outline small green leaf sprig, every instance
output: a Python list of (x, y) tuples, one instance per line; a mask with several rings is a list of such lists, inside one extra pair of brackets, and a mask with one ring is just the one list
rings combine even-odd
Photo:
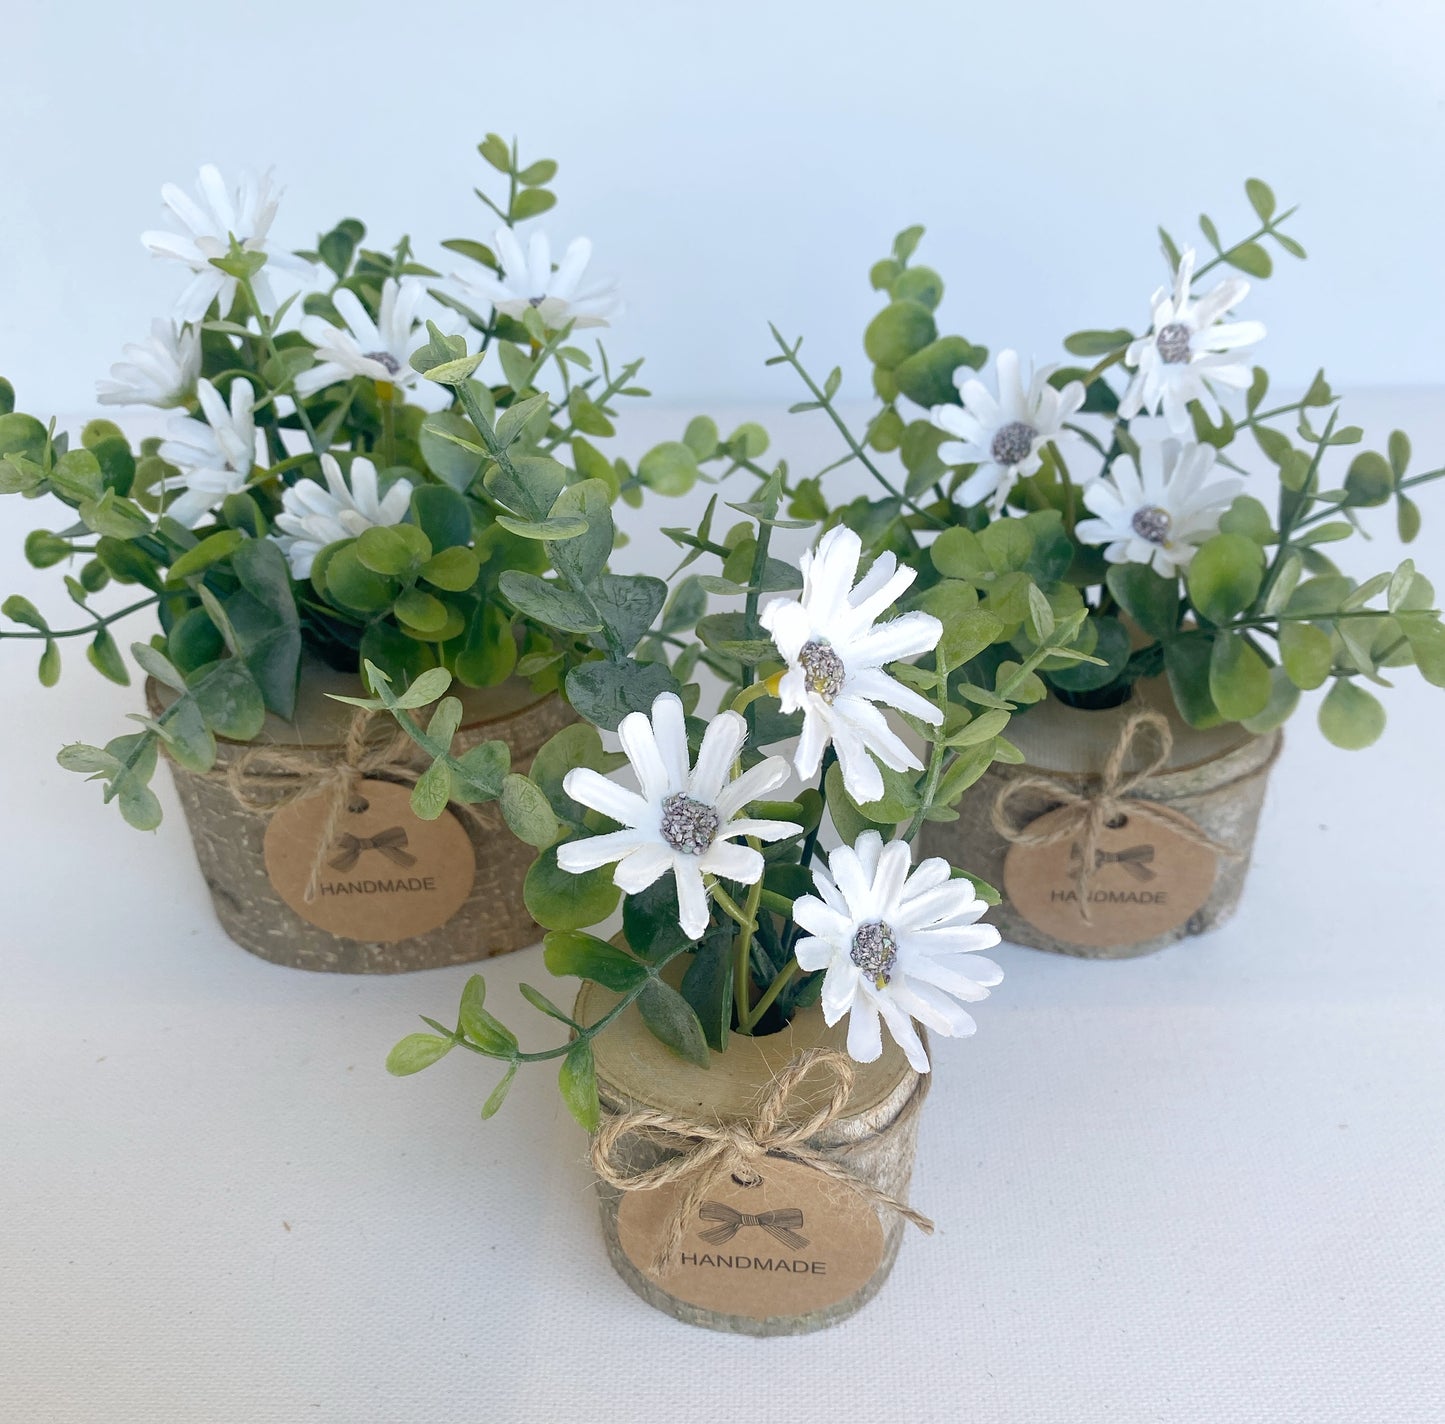
[[(164, 327), (145, 359), (176, 366), (166, 390), (130, 374), (102, 399), (170, 406), (186, 417), (179, 437), (132, 442), (113, 421), (90, 421), (78, 439), (16, 409), (13, 387), (0, 380), (0, 492), (57, 502), (61, 524), (29, 534), (24, 551), (34, 567), (58, 567), (81, 617), (66, 625), (18, 594), (3, 601), (0, 639), (39, 642), (41, 683), (58, 681), (64, 642), (84, 640), (90, 664), (113, 682), (130, 682), (117, 625), (141, 613), (159, 619), (160, 632), (130, 645), (131, 663), (161, 684), (163, 709), (104, 746), (70, 745), (60, 764), (98, 780), (132, 826), (154, 828), (162, 811), (149, 785), (162, 747), (184, 768), (205, 772), (215, 763), (217, 737), (247, 742), (259, 733), (267, 713), (289, 719), (308, 663), (356, 672), (368, 661), (404, 683), (440, 667), (466, 687), (490, 687), (516, 675), (580, 700), (613, 726), (635, 698), (670, 684), (665, 645), (692, 627), (685, 599), (653, 630), (667, 591), (660, 580), (605, 572), (616, 537), (611, 510), (618, 498), (637, 505), (646, 493), (681, 494), (703, 477), (702, 463), (749, 458), (747, 429), (725, 446), (707, 419), (645, 454), (636, 468), (603, 452), (623, 400), (648, 394), (637, 382), (640, 360), (614, 367), (605, 348), (579, 345), (577, 326), (597, 323), (598, 301), (569, 303), (560, 272), (508, 271), (492, 245), (464, 237), (441, 244), (493, 284), (490, 304), (418, 260), (409, 237), (387, 250), (366, 246), (366, 226), (350, 217), (289, 257), (267, 240), (254, 181), (237, 190), (225, 257), (196, 257), (192, 269), (219, 291), (200, 316)], [(477, 194), (507, 234), (553, 208), (554, 160), (521, 161), (516, 145), (489, 134), (479, 152), (505, 182), (505, 197)], [(358, 533), (334, 523), (305, 564), (294, 555), (296, 521), (338, 492), (364, 525)], [(226, 483), (194, 518), (195, 476), (181, 457), (207, 442)], [(267, 293), (272, 268), (301, 266), (306, 289), (277, 304)], [(541, 281), (549, 297), (515, 303), (496, 299), (496, 284)], [(424, 286), (435, 320), (408, 325), (395, 312)], [(141, 595), (105, 608), (95, 601), (113, 583)], [(361, 508), (368, 478), (378, 506)]]
[[(1359, 427), (1342, 423), (1337, 397), (1320, 371), (1301, 398), (1272, 402), (1266, 369), (1241, 365), (1242, 409), (1219, 405), (1207, 362), (1174, 410), (1155, 418), (1146, 373), (1159, 373), (1161, 386), (1203, 354), (1217, 365), (1232, 359), (1207, 347), (1212, 322), (1229, 321), (1248, 285), (1227, 283), (1226, 306), (1210, 314), (1194, 283), (1232, 271), (1268, 279), (1277, 253), (1304, 258), (1269, 185), (1251, 178), (1245, 190), (1256, 224), (1237, 240), (1226, 240), (1208, 214), (1198, 220), (1207, 254), (1202, 262), (1163, 228), (1159, 236), (1172, 281), (1154, 300), (1185, 303), (1172, 327), (1139, 333), (1123, 326), (1074, 333), (1062, 343), (1071, 356), (1089, 361), (1045, 373), (1054, 402), (1072, 407), (1055, 429), (993, 427), (985, 460), (960, 458), (960, 417), (976, 418), (984, 406), (971, 391), (997, 400), (1002, 352), (989, 385), (987, 349), (937, 326), (945, 284), (937, 272), (913, 261), (924, 229), (907, 228), (869, 276), (886, 301), (863, 335), (881, 405), (862, 436), (854, 436), (834, 404), (841, 371), (818, 383), (778, 332), (776, 362), (790, 367), (810, 393), (794, 410), (822, 410), (847, 446), (834, 467), (788, 486), (789, 513), (855, 528), (870, 552), (894, 551), (923, 570), (912, 596), (917, 607), (980, 609), (999, 619), (1000, 635), (956, 671), (953, 701), (990, 686), (999, 669), (1038, 648), (1041, 634), (1082, 614), (1073, 648), (1090, 653), (1088, 661), (1043, 660), (1023, 702), (1051, 696), (1083, 708), (1124, 701), (1137, 680), (1164, 674), (1181, 715), (1197, 728), (1235, 721), (1260, 734), (1287, 720), (1305, 692), (1322, 691), (1317, 718), (1326, 737), (1341, 748), (1367, 747), (1384, 729), (1385, 709), (1370, 687), (1389, 687), (1392, 671), (1413, 665), (1431, 685), (1445, 685), (1445, 639), (1433, 586), (1410, 559), (1360, 581), (1341, 570), (1325, 547), (1365, 533), (1364, 511), (1393, 503), (1401, 540), (1412, 541), (1421, 523), (1413, 492), (1445, 469), (1413, 470), (1410, 438), (1394, 430), (1382, 450), (1360, 450), (1340, 469), (1342, 453), (1365, 439)], [(1251, 442), (1278, 472), (1273, 508), (1243, 489), (1174, 542), (1174, 557), (1148, 559), (1124, 546), (1141, 527), (1157, 541), (1180, 511), (1140, 505), (1136, 523), (1105, 549), (1095, 506), (1117, 509), (1100, 491), (1125, 484), (1171, 415), (1167, 436), (1184, 452), (1163, 464), (1244, 475)], [(826, 476), (850, 463), (869, 471), (880, 492), (830, 504)], [(1026, 459), (1004, 478), (1001, 494), (980, 493), (980, 473), (995, 448), (1011, 457), (1010, 436)], [(1086, 454), (1066, 454), (1065, 435)]]

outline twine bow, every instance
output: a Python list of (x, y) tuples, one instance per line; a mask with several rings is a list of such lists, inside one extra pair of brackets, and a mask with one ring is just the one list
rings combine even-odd
[(742, 1213), (725, 1203), (714, 1201), (703, 1202), (699, 1212), (699, 1217), (719, 1224), (699, 1233), (701, 1239), (713, 1245), (721, 1245), (731, 1240), (742, 1228), (751, 1227), (763, 1229), (779, 1242), (796, 1251), (807, 1246), (810, 1241), (797, 1230), (804, 1225), (804, 1214), (800, 1208), (786, 1208), (755, 1214)]
[(408, 843), (407, 832), (400, 826), (388, 828), (371, 837), (359, 837), (349, 832), (343, 832), (333, 843), (339, 852), (328, 861), (332, 868), (342, 871), (350, 870), (357, 862), (361, 854), (369, 850), (378, 851), (394, 864), (405, 868), (416, 864), (416, 857), (405, 849)]
[[(1075, 873), (1080, 915), (1086, 923), (1092, 923), (1087, 892), (1095, 873), (1104, 863), (1098, 843), (1104, 830), (1122, 822), (1121, 818), (1134, 818), (1163, 826), (1190, 843), (1206, 848), (1220, 857), (1237, 858), (1237, 852), (1211, 838), (1188, 817), (1173, 808), (1141, 797), (1140, 786), (1167, 765), (1173, 742), (1168, 720), (1159, 712), (1149, 710), (1133, 713), (1125, 722), (1105, 764), (1096, 789), (1084, 791), (1052, 777), (1037, 775), (1010, 780), (1000, 789), (992, 809), (992, 824), (1001, 837), (1016, 845), (1043, 846), (1073, 839), (1076, 853), (1070, 864)], [(1067, 810), (1046, 830), (1031, 830), (1037, 816), (1021, 821), (1013, 799), (1031, 792), (1044, 794)], [(1152, 734), (1156, 752), (1135, 772), (1125, 773), (1124, 765), (1143, 737)], [(1131, 874), (1144, 867), (1131, 862)], [(1120, 858), (1142, 848), (1118, 853)]]
[[(671, 1215), (651, 1267), (659, 1277), (669, 1270), (686, 1228), (720, 1180), (735, 1176), (741, 1184), (760, 1180), (759, 1163), (770, 1157), (805, 1165), (852, 1189), (873, 1206), (893, 1210), (928, 1234), (934, 1230), (932, 1220), (850, 1172), (826, 1152), (810, 1146), (808, 1141), (844, 1113), (854, 1082), (854, 1070), (844, 1053), (813, 1047), (792, 1060), (771, 1086), (754, 1121), (705, 1123), (651, 1109), (606, 1116), (591, 1145), (591, 1163), (597, 1175), (606, 1184), (622, 1191), (642, 1191), (684, 1181), (688, 1184)], [(618, 1164), (613, 1157), (621, 1138), (638, 1133), (678, 1152), (655, 1166), (634, 1171)], [(825, 1068), (835, 1079), (829, 1100), (798, 1123), (787, 1122), (788, 1111), (806, 1075), (815, 1068)]]
[[(317, 795), (326, 796), (326, 811), (304, 894), (305, 902), (314, 901), (328, 853), (338, 844), (337, 835), (344, 817), (358, 798), (360, 782), (384, 772), (394, 779), (415, 781), (417, 773), (403, 763), (412, 743), (403, 729), (393, 723), (391, 735), (375, 742), (368, 737), (374, 713), (362, 709), (354, 715), (335, 761), (320, 765), (316, 748), (273, 745), (249, 747), (232, 762), (225, 773), (228, 787), (239, 804), (257, 814), (271, 813), (281, 806)], [(404, 850), (398, 864), (415, 862)], [(347, 866), (333, 861), (340, 870), (355, 862), (354, 856)]]

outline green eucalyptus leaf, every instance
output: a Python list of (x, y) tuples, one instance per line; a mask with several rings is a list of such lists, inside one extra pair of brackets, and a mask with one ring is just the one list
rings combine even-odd
[(1336, 680), (1320, 706), (1318, 717), (1320, 729), (1331, 743), (1343, 749), (1358, 750), (1373, 744), (1383, 732), (1386, 716), (1384, 707), (1373, 695), (1345, 677)]
[(1189, 564), (1187, 580), (1191, 600), (1201, 615), (1216, 624), (1226, 623), (1249, 607), (1258, 593), (1264, 574), (1263, 556), (1259, 545), (1242, 535), (1225, 533), (1214, 536), (1201, 546)]
[(573, 668), (566, 677), (565, 688), (568, 701), (579, 714), (594, 725), (608, 731), (615, 730), (623, 717), (632, 712), (650, 712), (655, 698), (665, 692), (681, 692), (677, 680), (664, 664), (639, 662), (631, 657), (620, 660), (604, 660), (585, 663)]
[(501, 574), (499, 584), (502, 594), (521, 612), (545, 627), (567, 632), (588, 633), (601, 631), (601, 620), (587, 597), (528, 573), (509, 569)]
[(563, 1059), (559, 1074), (559, 1088), (565, 1104), (578, 1124), (590, 1133), (596, 1130), (600, 1119), (600, 1107), (597, 1093), (595, 1063), (590, 1041), (583, 1039), (573, 1044)]
[(1263, 659), (1242, 634), (1221, 629), (1214, 637), (1210, 663), (1209, 682), (1210, 695), (1220, 715), (1230, 721), (1241, 721), (1261, 714), (1269, 702), (1271, 687), (1270, 671)]
[(1310, 622), (1287, 621), (1280, 624), (1278, 635), (1278, 644), (1282, 665), (1296, 687), (1307, 690), (1321, 686), (1328, 676), (1333, 664), (1332, 642), (1328, 634)]
[(550, 845), (558, 838), (561, 828), (544, 793), (527, 777), (512, 773), (503, 782), (500, 805), (503, 816), (512, 832), (525, 843), (541, 849)]
[(541, 852), (528, 871), (524, 884), (524, 900), (529, 912), (538, 923), (549, 929), (558, 930), (584, 929), (605, 920), (615, 909), (620, 893), (613, 879), (613, 869), (610, 865), (578, 875), (562, 870), (557, 863), (557, 845)]
[(386, 1060), (386, 1068), (389, 1073), (398, 1076), (410, 1075), (430, 1066), (446, 1055), (454, 1045), (451, 1040), (435, 1034), (417, 1032), (405, 1037), (392, 1048)]
[(937, 329), (933, 316), (928, 307), (918, 302), (905, 300), (892, 302), (874, 317), (864, 332), (864, 349), (875, 365), (891, 371), (915, 353), (921, 351), (937, 338)]
[(1213, 701), (1210, 686), (1212, 635), (1200, 632), (1189, 632), (1171, 637), (1164, 642), (1165, 665), (1171, 691), (1180, 713), (1191, 726), (1201, 729), (1219, 725), (1224, 719)]
[(446, 809), (451, 799), (451, 772), (445, 760), (437, 760), (420, 776), (412, 789), (410, 802), (413, 813), (421, 820), (437, 820)]
[(685, 997), (660, 979), (653, 978), (645, 985), (636, 1002), (643, 1021), (654, 1036), (682, 1059), (702, 1068), (710, 1066), (709, 1046), (699, 1017)]
[(518, 1070), (519, 1062), (514, 1060), (507, 1068), (502, 1077), (484, 1102), (481, 1112), (482, 1119), (486, 1120), (495, 1115), (503, 1104)]
[(1270, 683), (1270, 694), (1265, 706), (1258, 714), (1241, 720), (1245, 729), (1255, 735), (1264, 735), (1282, 725), (1293, 713), (1299, 701), (1300, 695), (1299, 689), (1282, 667), (1277, 666), (1269, 669)]
[(550, 973), (557, 977), (575, 977), (596, 982), (620, 994), (635, 988), (648, 977), (647, 967), (631, 954), (594, 935), (579, 931), (553, 931), (544, 936), (544, 961)]

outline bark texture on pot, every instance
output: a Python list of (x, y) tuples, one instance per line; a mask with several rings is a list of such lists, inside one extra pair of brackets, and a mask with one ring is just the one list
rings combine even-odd
[[(1283, 741), (1280, 730), (1254, 737), (1236, 723), (1201, 731), (1191, 728), (1180, 718), (1163, 679), (1138, 684), (1134, 699), (1119, 707), (1087, 712), (1050, 699), (1011, 722), (1007, 735), (1024, 754), (1024, 765), (993, 764), (962, 802), (957, 822), (925, 824), (921, 848), (998, 887), (1005, 897), (989, 916), (1009, 942), (1081, 957), (1122, 958), (1148, 953), (1222, 925), (1236, 909), (1244, 886), (1271, 768)], [(1227, 855), (1198, 852), (1190, 874), (1203, 874), (1195, 908), (1160, 933), (1137, 934), (1116, 928), (1114, 943), (1094, 942), (1112, 932), (1105, 924), (1074, 935), (1057, 931), (1058, 919), (1046, 912), (1048, 899), (1069, 894), (1067, 878), (1036, 884), (1021, 883), (1019, 851), (997, 826), (994, 812), (1001, 794), (1025, 779), (1043, 777), (1081, 798), (1099, 794), (1102, 771), (1128, 720), (1143, 708), (1166, 716), (1173, 741), (1166, 763), (1130, 793), (1188, 818), (1203, 836), (1227, 849)], [(1028, 788), (1009, 796), (1009, 817), (1017, 826), (1057, 812), (1064, 798), (1040, 788)], [(1106, 878), (1125, 896), (1132, 888), (1147, 896), (1149, 867), (1135, 864), (1135, 883), (1111, 867)], [(1122, 835), (1115, 847), (1132, 840), (1149, 841), (1149, 833)], [(1116, 862), (1130, 855), (1117, 849), (1102, 858)]]
[[(256, 745), (312, 753), (318, 775), (336, 765), (354, 710), (327, 698), (326, 693), (361, 694), (359, 679), (307, 664), (293, 721), (269, 717), (260, 736), (250, 745), (218, 740), (216, 767), (211, 773), (198, 774), (171, 763), (171, 772), (218, 919), (228, 935), (243, 948), (274, 963), (313, 970), (352, 973), (394, 973), (470, 962), (534, 944), (541, 933), (523, 903), (523, 880), (536, 851), (511, 835), (494, 804), (475, 806), (456, 816), (475, 857), (475, 876), (459, 907), (445, 923), (406, 939), (348, 937), (309, 922), (283, 899), (267, 869), (265, 843), (274, 812), (251, 808), (238, 799), (227, 779), (230, 767)], [(523, 682), (511, 682), (492, 689), (457, 689), (466, 711), (453, 748), (457, 753), (494, 738), (508, 745), (514, 770), (525, 772), (541, 745), (576, 716), (556, 695), (537, 698)], [(396, 771), (380, 770), (376, 776), (406, 791), (428, 760), (413, 744), (395, 758)], [(150, 680), (145, 693), (153, 716), (165, 706), (169, 691)], [(413, 835), (426, 824), (410, 819)], [(378, 735), (389, 735), (391, 730), (379, 724)]]
[[(756, 1183), (724, 1178), (697, 1219), (685, 1221), (679, 1248), (659, 1271), (651, 1251), (663, 1234), (650, 1229), (683, 1194), (682, 1187), (626, 1192), (597, 1180), (604, 1239), (615, 1270), (644, 1301), (680, 1321), (730, 1333), (765, 1336), (807, 1333), (846, 1319), (873, 1298), (888, 1277), (908, 1223), (896, 1210), (871, 1204), (857, 1189), (780, 1154), (756, 1159)], [(801, 1012), (784, 1031), (758, 1039), (733, 1035), (706, 1070), (680, 1060), (652, 1036), (634, 1005), (593, 1042), (603, 1115), (655, 1113), (716, 1129), (757, 1123), (759, 1106), (780, 1075), (809, 1049), (843, 1050), (847, 1025), (827, 1029), (817, 1008)], [(914, 1163), (918, 1118), (930, 1079), (914, 1072), (890, 1039), (877, 1063), (854, 1065), (853, 1085), (840, 1114), (806, 1140), (806, 1148), (881, 1195), (905, 1204)], [(630, 1174), (652, 1169), (689, 1152), (687, 1138), (627, 1131), (618, 1139), (613, 1157)], [(802, 1124), (827, 1101), (837, 1081), (825, 1072), (809, 1072), (788, 1102), (787, 1121)], [(578, 997), (578, 1021), (592, 1022), (616, 1003), (618, 995), (589, 982)]]

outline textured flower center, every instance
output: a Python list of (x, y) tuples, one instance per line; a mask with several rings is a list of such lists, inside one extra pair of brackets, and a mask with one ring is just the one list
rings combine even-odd
[(399, 374), (401, 370), (400, 362), (389, 351), (373, 351), (365, 354), (365, 359), (377, 362), (381, 365), (393, 376)]
[(1034, 427), (1022, 421), (1013, 421), (999, 428), (994, 435), (991, 446), (992, 457), (998, 463), (1005, 466), (1017, 465), (1029, 457), (1038, 433)]
[(1168, 511), (1158, 506), (1153, 506), (1138, 509), (1132, 517), (1131, 524), (1135, 533), (1145, 540), (1156, 545), (1162, 545), (1166, 543), (1172, 527), (1172, 517)]
[(842, 690), (845, 679), (845, 669), (842, 659), (830, 645), (824, 642), (811, 641), (802, 647), (798, 655), (798, 661), (805, 674), (809, 689), (831, 703)]
[(1156, 347), (1163, 362), (1167, 364), (1185, 364), (1191, 359), (1191, 332), (1189, 327), (1182, 323), (1174, 322), (1165, 325), (1159, 331), (1156, 338)]
[(865, 974), (872, 978), (879, 989), (889, 983), (897, 955), (897, 944), (891, 927), (882, 921), (860, 925), (856, 930), (850, 954), (853, 963)]
[(678, 792), (666, 798), (663, 803), (660, 829), (662, 837), (673, 850), (684, 854), (701, 855), (711, 846), (721, 825), (721, 816), (715, 808)]

